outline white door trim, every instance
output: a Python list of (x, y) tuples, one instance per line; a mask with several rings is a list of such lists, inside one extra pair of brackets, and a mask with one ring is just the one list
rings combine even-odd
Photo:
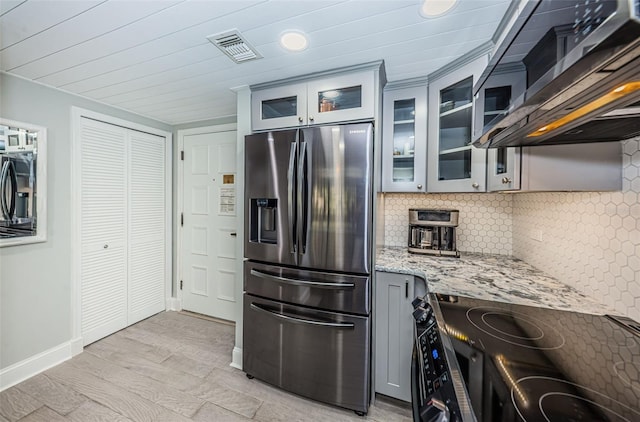
[(80, 191), (80, 147), (80, 124), (82, 118), (88, 118), (137, 131), (144, 132), (166, 138), (165, 151), (165, 185), (166, 211), (165, 218), (166, 222), (165, 269), (165, 302), (169, 303), (171, 297), (172, 263), (172, 191), (172, 156), (173, 134), (166, 131), (74, 106), (71, 110), (71, 225), (71, 309), (72, 355), (76, 355), (82, 352), (83, 345), (81, 329), (82, 316), (81, 312), (80, 245), (80, 236), (79, 225), (76, 223), (81, 214)]
[(184, 178), (184, 161), (180, 158), (181, 153), (184, 149), (184, 140), (185, 136), (196, 135), (210, 133), (237, 131), (237, 123), (224, 124), (180, 130), (177, 131), (178, 145), (175, 152), (176, 155), (175, 159), (177, 163), (177, 180), (176, 182), (177, 190), (175, 213), (175, 220), (176, 245), (174, 258), (176, 263), (175, 267), (176, 271), (175, 278), (176, 282), (175, 295), (178, 303), (174, 302), (175, 310), (181, 310), (183, 303), (182, 291), (179, 286), (181, 280), (183, 280), (183, 266), (182, 257), (183, 247), (182, 243), (183, 235), (183, 228), (181, 224), (181, 217), (184, 210), (183, 204), (184, 198), (183, 186)]

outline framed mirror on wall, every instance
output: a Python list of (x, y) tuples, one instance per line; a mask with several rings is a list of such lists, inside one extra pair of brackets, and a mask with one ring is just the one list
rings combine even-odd
[(0, 247), (42, 242), (46, 241), (46, 225), (47, 220), (46, 205), (46, 141), (47, 135), (46, 128), (26, 123), (0, 118)]

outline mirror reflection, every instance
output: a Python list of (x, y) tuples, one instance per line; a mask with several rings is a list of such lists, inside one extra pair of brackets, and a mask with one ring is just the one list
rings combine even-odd
[(0, 124), (0, 239), (14, 238), (18, 237), (35, 236), (37, 232), (37, 208), (38, 186), (37, 181), (38, 131)]

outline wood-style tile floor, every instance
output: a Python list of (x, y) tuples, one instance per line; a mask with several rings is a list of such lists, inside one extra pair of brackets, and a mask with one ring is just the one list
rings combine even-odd
[(234, 326), (212, 321), (177, 312), (163, 312), (92, 344), (76, 357), (0, 393), (0, 421), (41, 422), (73, 421), (78, 422), (158, 421), (163, 422), (198, 421), (287, 421), (376, 421), (380, 422), (411, 421), (410, 409), (378, 398), (366, 417), (359, 417), (353, 412), (308, 400), (282, 391), (257, 380), (247, 380), (245, 373), (229, 366), (234, 342)]

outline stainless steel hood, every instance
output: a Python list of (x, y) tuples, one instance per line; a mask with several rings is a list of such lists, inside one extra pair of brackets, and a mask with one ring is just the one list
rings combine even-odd
[[(537, 0), (526, 2), (512, 27), (497, 48), (487, 68), (474, 87), (476, 102), (476, 123), (474, 131), (474, 146), (486, 148), (612, 141), (617, 141), (640, 135), (640, 0)], [(488, 123), (485, 111), (485, 90), (507, 85), (511, 93), (511, 103)]]

